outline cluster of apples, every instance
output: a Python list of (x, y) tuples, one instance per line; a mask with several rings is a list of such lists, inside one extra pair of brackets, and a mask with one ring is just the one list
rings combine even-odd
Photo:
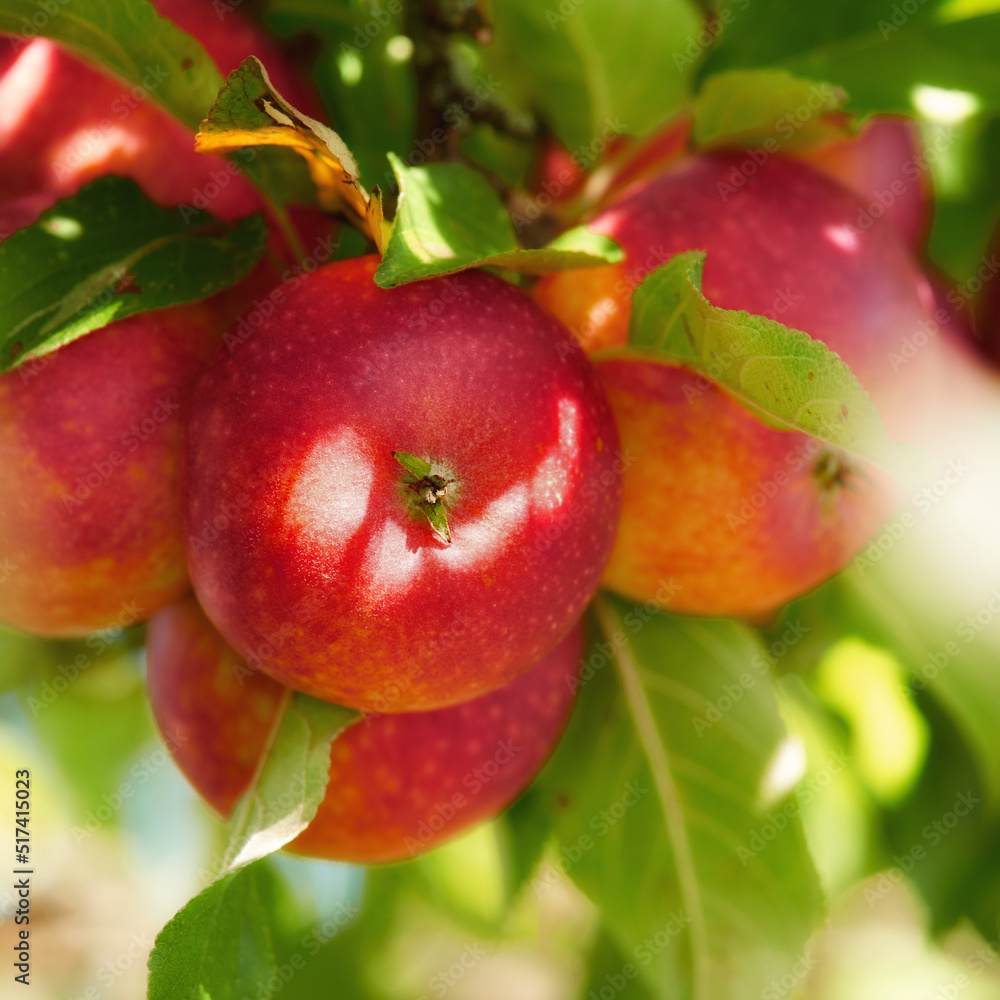
[[(414, 853), (501, 809), (525, 786), (554, 746), (571, 706), (582, 643), (580, 617), (597, 587), (619, 517), (618, 438), (606, 399), (580, 346), (523, 292), (481, 272), (384, 291), (371, 281), (377, 259), (359, 258), (325, 266), (268, 301), (289, 252), (274, 239), (269, 259), (232, 291), (195, 305), (145, 313), (106, 327), (0, 379), (0, 548), (11, 571), (3, 583), (0, 619), (41, 636), (73, 636), (148, 619), (147, 665), (151, 707), (179, 764), (209, 802), (226, 815), (250, 785), (291, 687), (366, 713), (333, 747), (328, 800), (292, 850), (358, 861), (384, 861)], [(160, 205), (205, 202), (220, 219), (235, 219), (262, 208), (252, 188), (220, 160), (193, 153), (193, 135), (146, 100), (44, 39), (17, 41), (0, 79), (0, 156), (12, 166), (0, 211), (4, 233), (32, 223), (47, 207), (103, 173), (131, 176)], [(266, 61), (273, 81), (301, 107), (312, 111), (311, 97), (268, 39), (237, 15), (188, 0), (159, 0), (158, 10), (201, 41), (225, 74), (252, 52)], [(250, 337), (222, 335), (251, 299), (274, 307)], [(326, 218), (301, 214), (304, 233), (329, 232)]]
[[(195, 634), (209, 631), (195, 609), (153, 617), (149, 642), (151, 697), (162, 727), (190, 727), (193, 694), (212, 719), (219, 781), (237, 794), (249, 783), (270, 726), (261, 725), (256, 741), (219, 736), (251, 725), (250, 708), (273, 718), (283, 693), (280, 684), (366, 713), (333, 746), (328, 794), (312, 824), (290, 846), (295, 851), (358, 861), (384, 861), (412, 854), (500, 809), (522, 790), (554, 746), (572, 703), (581, 644), (579, 619), (598, 585), (618, 521), (617, 434), (608, 404), (583, 350), (521, 290), (481, 271), (382, 291), (372, 281), (378, 258), (361, 256), (314, 271), (255, 333), (215, 359), (199, 383), (187, 423), (180, 481), (188, 563), (196, 595), (207, 617), (259, 673), (239, 692), (223, 644), (199, 648)], [(193, 742), (176, 750), (181, 765), (202, 788), (207, 747)], [(234, 747), (250, 757), (234, 768)]]
[[(926, 182), (918, 178), (876, 213), (877, 197), (919, 152), (907, 123), (887, 120), (815, 157), (691, 152), (681, 125), (630, 157), (590, 225), (621, 244), (623, 264), (544, 277), (529, 294), (489, 274), (473, 271), (384, 291), (373, 284), (376, 257), (353, 258), (315, 269), (239, 335), (222, 336), (241, 311), (279, 283), (290, 252), (274, 237), (267, 260), (234, 289), (201, 303), (144, 314), (110, 325), (0, 379), (0, 554), (12, 568), (0, 587), (0, 620), (39, 635), (72, 636), (148, 618), (147, 663), (152, 709), (180, 767), (211, 806), (228, 815), (254, 779), (292, 689), (363, 713), (332, 746), (329, 791), (315, 818), (289, 849), (316, 856), (375, 863), (412, 855), (501, 810), (524, 788), (552, 750), (571, 710), (582, 647), (581, 616), (599, 585), (680, 613), (762, 618), (841, 569), (880, 527), (896, 496), (879, 473), (804, 435), (768, 427), (714, 384), (681, 368), (616, 356), (627, 337), (631, 294), (648, 272), (681, 250), (705, 249), (704, 293), (714, 305), (771, 316), (824, 342), (848, 362), (898, 438), (911, 437), (927, 388), (937, 386), (958, 325), (916, 260), (928, 213)], [(129, 175), (161, 205), (188, 203), (199, 191), (215, 215), (229, 220), (262, 209), (252, 188), (217, 159), (194, 154), (192, 134), (146, 101), (41, 38), (22, 45), (0, 71), (0, 158), (11, 167), (0, 204), (0, 232), (29, 224), (48, 206), (104, 172)], [(158, 9), (200, 40), (225, 74), (251, 52), (262, 58), (278, 88), (303, 109), (314, 110), (311, 96), (269, 40), (231, 9), (224, 19), (196, 0), (157, 0)], [(305, 211), (296, 219), (307, 238), (329, 233), (330, 221)], [(930, 321), (943, 330), (913, 355), (905, 351)]]

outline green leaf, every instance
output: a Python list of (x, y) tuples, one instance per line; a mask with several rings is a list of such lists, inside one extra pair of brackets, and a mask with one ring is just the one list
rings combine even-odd
[(159, 103), (194, 131), (212, 103), (222, 81), (214, 63), (199, 43), (165, 18), (161, 18), (148, 0), (71, 0), (59, 0), (43, 6), (36, 0), (0, 0), (0, 32), (16, 35), (41, 35), (62, 43), (85, 59), (129, 82), (143, 87)]
[(57, 667), (58, 661), (55, 643), (5, 626), (0, 625), (0, 696), (26, 683), (32, 686), (40, 683), (41, 677)]
[(1000, 119), (996, 116), (979, 116), (973, 120), (957, 125), (936, 125), (926, 129), (925, 142), (929, 152), (933, 148), (936, 154), (927, 158), (934, 180), (946, 175), (952, 189), (947, 192), (942, 191), (940, 182), (936, 191), (931, 231), (928, 238), (927, 252), (932, 262), (954, 281), (964, 284), (975, 276), (977, 280), (961, 290), (962, 299), (969, 299), (982, 276), (976, 274), (990, 258), (995, 227), (1000, 210), (1000, 194), (996, 182), (1000, 169)]
[[(725, 0), (719, 5), (730, 12), (723, 32), (719, 35), (719, 44), (706, 68), (711, 72), (719, 62), (727, 65), (760, 66), (779, 63), (794, 53), (821, 49), (825, 45), (846, 39), (859, 38), (870, 32), (877, 33), (876, 22), (892, 9), (880, 0), (842, 0), (838, 3), (812, 6), (797, 4), (792, 0)], [(925, 0), (916, 13), (916, 22), (927, 17), (931, 11), (950, 0)]]
[(297, 693), (287, 699), (285, 710), (278, 723), (272, 744), (252, 788), (244, 796), (236, 810), (232, 823), (226, 870), (232, 870), (261, 858), (287, 844), (308, 826), (325, 795), (329, 774), (330, 750), (333, 739), (360, 715), (354, 711)]
[(512, 896), (517, 894), (536, 870), (552, 835), (552, 819), (545, 796), (532, 783), (499, 818), (499, 828), (504, 839), (506, 867)]
[(374, 278), (380, 287), (389, 288), (416, 280), (453, 273), (475, 266), (497, 266), (528, 274), (618, 262), (623, 256), (613, 241), (580, 227), (563, 234), (543, 249), (527, 250), (518, 248), (513, 225), (496, 192), (481, 175), (460, 164), (445, 163), (416, 168), (407, 168), (397, 156), (388, 154), (401, 188), (397, 214), (384, 256)]
[(847, 130), (840, 121), (831, 121), (828, 116), (840, 110), (846, 98), (844, 92), (826, 83), (796, 77), (784, 70), (767, 69), (763, 70), (735, 70), (717, 74), (706, 80), (694, 104), (693, 138), (698, 146), (764, 145), (771, 152), (816, 144), (847, 135)]
[(271, 933), (266, 869), (258, 863), (229, 874), (213, 883), (178, 912), (158, 935), (148, 961), (149, 973), (148, 1000), (242, 1000), (246, 997), (256, 997), (274, 973), (277, 967)]
[[(321, 870), (322, 863), (285, 857), (279, 862), (282, 875), (288, 875), (289, 863), (306, 866), (305, 876), (319, 874), (321, 880), (314, 892), (323, 902), (320, 913), (296, 892), (297, 916), (307, 918), (272, 929), (279, 965), (291, 965), (299, 955), (301, 967), (272, 1000), (385, 1000), (395, 994), (392, 988), (397, 966), (392, 953), (393, 941), (400, 932), (401, 911), (408, 910), (415, 893), (416, 870), (412, 864), (374, 866), (365, 870), (340, 868), (339, 874)], [(353, 893), (345, 900), (343, 891), (335, 888), (346, 876), (352, 882), (363, 882), (363, 896), (358, 900)], [(247, 1000), (257, 1000), (256, 994), (250, 994)]]
[(702, 29), (702, 17), (695, 4), (684, 0), (638, 0), (624, 5), (616, 0), (572, 0), (562, 3), (541, 4), (533, 0), (506, 0), (493, 6), (496, 39), (483, 55), (503, 83), (503, 97), (540, 111), (559, 138), (589, 169), (612, 136), (624, 134), (645, 135), (674, 115), (688, 97), (693, 61), (686, 53)]
[(464, 156), (511, 188), (526, 189), (529, 185), (535, 157), (533, 148), (507, 136), (488, 123), (476, 123), (470, 128), (469, 133), (461, 142), (460, 148)]
[[(595, 603), (606, 641), (589, 649), (582, 668), (580, 699), (565, 738), (534, 789), (548, 801), (559, 841), (559, 865), (601, 909), (603, 920), (624, 960), (634, 964), (651, 993), (666, 1000), (759, 1000), (762, 988), (789, 971), (821, 915), (822, 903), (817, 877), (803, 839), (796, 800), (788, 797), (788, 783), (777, 783), (786, 738), (768, 676), (766, 658), (748, 630), (734, 623), (667, 616), (603, 595)], [(550, 881), (544, 873), (535, 878), (535, 892), (544, 893)]]
[[(506, 836), (507, 862), (512, 885), (518, 890), (537, 870), (548, 849), (552, 847), (555, 833), (555, 817), (551, 808), (550, 792), (544, 780), (532, 783), (501, 816), (501, 828)], [(586, 647), (592, 658), (593, 650), (603, 637), (594, 615), (587, 613), (583, 619)], [(589, 657), (584, 663), (592, 662)]]
[(974, 16), (958, 13), (955, 4), (942, 0), (929, 0), (908, 13), (903, 4), (886, 4), (877, 0), (855, 0), (829, 5), (802, 5), (790, 0), (734, 0), (727, 7), (732, 10), (732, 22), (720, 38), (719, 46), (707, 66), (709, 72), (722, 68), (778, 66), (804, 76), (828, 80), (851, 94), (849, 108), (860, 113), (881, 112), (913, 113), (913, 88), (924, 85), (968, 91), (978, 96), (985, 109), (1000, 109), (1000, 78), (997, 74), (995, 56), (1000, 40), (1000, 12)]
[(605, 995), (615, 995), (625, 988), (627, 1000), (654, 1000), (655, 995), (642, 979), (638, 979), (638, 968), (633, 956), (623, 953), (612, 934), (601, 926), (588, 960), (588, 977), (581, 996), (588, 998), (601, 996), (601, 991), (605, 990)]
[(846, 635), (862, 636), (877, 645), (887, 646), (888, 634), (874, 626), (873, 617), (849, 583), (849, 573), (841, 573), (802, 597), (786, 605), (775, 620), (762, 629), (762, 637), (775, 659), (775, 670), (781, 674), (792, 673), (811, 674), (827, 651)]
[[(1000, 674), (995, 667), (1000, 653), (1000, 625), (992, 621), (980, 632), (970, 631), (966, 617), (981, 610), (975, 603), (962, 604), (971, 595), (958, 593), (956, 587), (929, 588), (926, 581), (942, 577), (943, 571), (924, 560), (926, 542), (933, 537), (934, 525), (921, 523), (910, 511), (893, 519), (846, 571), (821, 588), (788, 606), (780, 620), (768, 633), (768, 640), (779, 636), (786, 623), (795, 622), (807, 637), (788, 655), (791, 667), (805, 671), (813, 666), (828, 648), (845, 635), (857, 636), (894, 654), (912, 673), (916, 690), (930, 695), (948, 712), (966, 741), (975, 760), (983, 786), (993, 805), (1000, 800), (1000, 750), (996, 738), (996, 720), (1000, 715)], [(992, 597), (986, 590), (979, 598), (984, 606)]]
[[(797, 761), (803, 768), (802, 780), (797, 789), (799, 812), (808, 846), (817, 868), (821, 884), (829, 899), (836, 900), (850, 887), (877, 867), (874, 858), (877, 848), (877, 805), (860, 774), (852, 750), (853, 736), (842, 717), (829, 709), (799, 676), (785, 675), (774, 684), (782, 717), (795, 743)], [(771, 645), (772, 656), (782, 649)]]
[[(987, 617), (1000, 602), (1000, 591), (983, 591), (977, 602), (961, 607), (963, 597), (953, 587), (940, 596), (926, 585), (933, 568), (922, 561), (920, 531), (914, 531), (897, 543), (886, 563), (866, 564), (867, 549), (844, 578), (844, 585), (853, 591), (853, 605), (864, 608), (864, 616), (854, 626), (893, 651), (913, 673), (915, 687), (932, 695), (954, 719), (972, 751), (992, 804), (1000, 802), (1000, 750), (996, 738), (997, 720), (1000, 715), (1000, 673), (996, 668), (1000, 647), (1000, 627), (991, 619), (988, 626), (977, 631), (977, 614)], [(915, 593), (914, 581), (920, 581), (925, 593)], [(926, 536), (933, 529), (929, 525), (922, 530)]]
[(1000, 40), (1000, 14), (990, 14), (953, 23), (915, 22), (906, 24), (883, 37), (884, 26), (862, 39), (853, 38), (837, 44), (824, 46), (823, 50), (801, 54), (788, 61), (789, 68), (802, 74), (829, 79), (845, 87), (851, 95), (850, 108), (861, 113), (878, 112), (914, 113), (913, 91), (917, 86), (925, 86), (966, 91), (976, 95), (984, 108), (993, 111), (1000, 109), (1000, 83), (996, 71), (996, 53)]
[[(395, 182), (385, 154), (387, 150), (410, 151), (420, 157), (424, 154), (415, 149), (416, 95), (412, 58), (401, 60), (391, 43), (403, 30), (404, 4), (384, 1), (378, 4), (353, 2), (328, 3), (324, 0), (272, 0), (265, 15), (268, 25), (282, 36), (293, 36), (307, 30), (322, 37), (324, 44), (311, 73), (331, 118), (357, 160), (362, 181), (370, 188), (377, 185), (385, 189)], [(383, 28), (373, 39), (369, 30), (372, 21)]]
[(109, 807), (109, 794), (127, 785), (131, 793), (138, 784), (128, 770), (144, 747), (148, 754), (155, 734), (148, 711), (148, 700), (131, 634), (117, 641), (113, 632), (99, 632), (80, 642), (48, 642), (35, 650), (31, 668), (19, 692), (21, 706), (29, 727), (56, 763), (73, 796), (71, 807), (85, 827), (75, 831), (77, 841), (95, 830), (94, 822), (111, 827), (122, 820), (121, 810)]
[[(925, 699), (931, 734), (930, 752), (920, 781), (909, 798), (885, 818), (882, 826), (885, 835), (883, 867), (898, 870), (905, 864), (929, 909), (931, 929), (939, 935), (955, 926), (964, 916), (971, 920), (986, 940), (995, 941), (1000, 910), (1000, 858), (996, 849), (1000, 828), (997, 813), (988, 803), (978, 770), (963, 735), (948, 715), (931, 699)], [(964, 814), (956, 824), (956, 804)]]
[(224, 289), (248, 274), (261, 254), (268, 232), (259, 214), (231, 224), (189, 208), (164, 209), (151, 202), (131, 180), (110, 176), (99, 179), (47, 211), (35, 225), (17, 232), (0, 245), (0, 369), (7, 371), (111, 322), (141, 312), (198, 300)]
[(889, 470), (903, 468), (908, 454), (892, 442), (873, 404), (844, 361), (821, 342), (802, 332), (754, 314), (713, 307), (700, 291), (705, 255), (702, 251), (681, 252), (646, 278), (633, 295), (629, 346), (605, 352), (601, 356), (634, 356), (686, 367), (709, 377), (766, 423), (784, 429), (800, 431)]

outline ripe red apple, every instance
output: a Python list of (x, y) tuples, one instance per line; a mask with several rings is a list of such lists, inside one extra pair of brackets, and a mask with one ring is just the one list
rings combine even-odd
[[(176, 485), (181, 416), (193, 383), (235, 311), (279, 281), (280, 270), (263, 263), (237, 287), (196, 305), (142, 314), (106, 327), (0, 379), (0, 560), (17, 569), (0, 576), (0, 622), (41, 634), (70, 636), (141, 619), (177, 598), (187, 586)], [(23, 43), (0, 79), (0, 159), (4, 164), (0, 198), (0, 238), (32, 222), (55, 200), (75, 193), (82, 184), (110, 171), (134, 178), (150, 197), (164, 204), (189, 203), (230, 219), (258, 210), (261, 203), (250, 185), (221, 159), (194, 153), (192, 133), (160, 109), (141, 88), (127, 88), (42, 38)], [(210, 7), (179, 0), (161, 0), (159, 8), (199, 35), (225, 72), (251, 51), (263, 55), (279, 85), (294, 93), (294, 80), (271, 43), (235, 13), (220, 21)], [(149, 68), (149, 92), (162, 79), (156, 66)]]
[(0, 554), (9, 569), (0, 579), (0, 622), (40, 634), (60, 636), (82, 635), (123, 622), (133, 623), (177, 599), (188, 586), (180, 528), (177, 475), (182, 419), (194, 382), (221, 336), (211, 313), (198, 304), (132, 316), (94, 332), (0, 378)]
[[(262, 203), (252, 186), (223, 158), (196, 153), (192, 132), (155, 102), (157, 88), (165, 81), (166, 68), (156, 65), (146, 66), (142, 84), (126, 85), (43, 38), (28, 40), (0, 35), (0, 41), (17, 50), (17, 56), (0, 77), (0, 158), (5, 163), (0, 203), (43, 193), (51, 204), (76, 192), (87, 182), (111, 173), (133, 178), (150, 198), (164, 206), (190, 204), (229, 221), (259, 211)], [(234, 9), (221, 19), (211, 4), (189, 0), (156, 0), (157, 10), (201, 42), (225, 77), (249, 54), (256, 54), (267, 67), (274, 84), (291, 101), (311, 113), (313, 101), (272, 41)]]
[[(511, 284), (479, 271), (382, 290), (371, 280), (379, 260), (367, 256), (315, 270), (255, 331), (246, 326), (200, 383), (189, 426), (183, 469), (186, 547), (192, 579), (203, 608), (229, 642), (244, 656), (259, 657), (274, 678), (318, 697), (366, 710), (415, 711), (455, 704), (504, 685), (545, 655), (564, 637), (594, 592), (611, 546), (619, 511), (617, 436), (610, 411), (588, 360), (566, 332)], [(426, 475), (409, 473), (398, 460), (408, 454), (431, 465)], [(445, 508), (451, 541), (430, 520)]]
[[(572, 706), (581, 647), (581, 629), (576, 626), (549, 655), (510, 685), (466, 703), (437, 711), (363, 717), (333, 742), (328, 792), (311, 824), (286, 849), (309, 856), (362, 863), (389, 862), (424, 852), (478, 822), (496, 815), (523, 790), (554, 748)], [(227, 816), (251, 782), (286, 689), (263, 674), (248, 667), (214, 629), (192, 597), (157, 614), (150, 623), (147, 638), (148, 684), (153, 713), (176, 761), (198, 792), (219, 812)]]
[(48, 39), (38, 38), (27, 43), (0, 80), (0, 155), (5, 163), (3, 201), (44, 192), (50, 204), (75, 193), (83, 185), (108, 173), (133, 178), (150, 198), (162, 205), (196, 204), (223, 219), (235, 219), (258, 210), (260, 202), (252, 186), (219, 156), (205, 156), (195, 151), (192, 131), (166, 113), (152, 98), (164, 72), (155, 66), (148, 69), (143, 87), (130, 88), (65, 51)]
[(528, 183), (528, 191), (533, 195), (549, 194), (552, 199), (558, 201), (567, 200), (578, 194), (586, 182), (587, 174), (583, 167), (567, 148), (553, 138), (547, 136), (541, 143)]
[(705, 249), (704, 293), (714, 305), (766, 315), (826, 343), (850, 365), (897, 433), (905, 434), (905, 421), (896, 417), (923, 376), (934, 368), (936, 341), (928, 326), (934, 296), (894, 229), (878, 221), (863, 232), (855, 226), (860, 202), (843, 187), (795, 160), (772, 157), (759, 164), (741, 152), (692, 157), (653, 180), (635, 187), (591, 222), (592, 228), (619, 241), (627, 257), (621, 265), (544, 277), (535, 288), (538, 300), (566, 323), (592, 351), (618, 421), (624, 452), (636, 458), (624, 475), (622, 522), (604, 583), (635, 600), (662, 597), (664, 581), (674, 581), (666, 604), (686, 613), (761, 616), (839, 570), (859, 549), (885, 516), (891, 497), (876, 474), (806, 436), (766, 427), (723, 391), (682, 368), (625, 360), (600, 360), (600, 350), (626, 341), (632, 291), (648, 273), (681, 250)]
[[(229, 221), (263, 210), (261, 198), (240, 171), (240, 161), (195, 152), (193, 132), (156, 103), (157, 88), (164, 82), (166, 70), (160, 65), (146, 66), (142, 84), (127, 85), (43, 38), (28, 39), (0, 36), (17, 55), (0, 73), (0, 159), (4, 164), (4, 181), (0, 195), (0, 238), (37, 220), (42, 211), (101, 176), (113, 174), (132, 178), (152, 200), (164, 206), (187, 205)], [(227, 7), (222, 16), (214, 5), (195, 0), (156, 0), (157, 11), (200, 40), (225, 77), (247, 56), (255, 53), (265, 65), (274, 84), (294, 105), (316, 117), (324, 117), (313, 95), (285, 59), (275, 43), (238, 11)], [(268, 254), (246, 281), (215, 298), (213, 304), (226, 326), (258, 295), (279, 283), (285, 268), (298, 262), (273, 223)], [(332, 221), (313, 208), (298, 207), (292, 210), (293, 223), (308, 254), (327, 242), (334, 229)]]
[(229, 816), (241, 795), (249, 786), (266, 747), (286, 689), (259, 670), (248, 667), (215, 630), (193, 596), (188, 596), (151, 617), (146, 636), (147, 686), (153, 714), (177, 764), (206, 801), (222, 815)]
[(792, 154), (837, 180), (856, 193), (863, 207), (854, 224), (859, 228), (868, 229), (874, 218), (883, 218), (898, 230), (904, 241), (915, 250), (922, 248), (930, 225), (932, 188), (928, 164), (924, 154), (917, 123), (911, 119), (895, 116), (873, 116), (855, 136), (796, 151)]

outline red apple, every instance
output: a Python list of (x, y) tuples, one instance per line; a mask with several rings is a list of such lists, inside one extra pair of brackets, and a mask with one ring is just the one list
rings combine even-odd
[(0, 554), (13, 568), (0, 583), (0, 622), (42, 635), (80, 636), (113, 625), (132, 624), (178, 598), (188, 586), (181, 539), (177, 479), (182, 419), (193, 384), (221, 336), (211, 314), (198, 304), (136, 315), (94, 332), (0, 378)]
[(194, 598), (189, 596), (152, 616), (146, 634), (147, 683), (150, 702), (156, 721), (179, 768), (211, 806), (224, 816), (230, 815), (240, 797), (249, 786), (265, 750), (286, 689), (259, 670), (249, 668), (215, 630)]
[[(509, 685), (477, 699), (445, 709), (401, 715), (366, 716), (343, 732), (332, 745), (328, 792), (310, 826), (288, 846), (288, 850), (310, 856), (362, 863), (390, 862), (426, 851), (482, 820), (496, 815), (525, 788), (555, 746), (572, 705), (581, 646), (581, 628), (575, 627), (547, 657)], [(202, 796), (219, 812), (227, 816), (251, 782), (286, 690), (265, 675), (248, 668), (211, 625), (192, 598), (158, 613), (151, 621), (147, 637), (148, 684), (153, 712), (178, 765)]]
[[(6, 36), (18, 55), (0, 74), (0, 158), (4, 163), (4, 181), (0, 195), (0, 238), (35, 221), (43, 210), (97, 178), (111, 173), (133, 179), (153, 201), (165, 206), (187, 205), (231, 221), (264, 209), (259, 195), (239, 170), (239, 161), (195, 152), (193, 133), (156, 103), (156, 92), (166, 72), (161, 66), (148, 66), (142, 84), (128, 86), (43, 38), (27, 40)], [(229, 8), (221, 15), (213, 5), (196, 0), (157, 0), (158, 11), (202, 42), (224, 77), (251, 53), (262, 59), (276, 87), (294, 104), (313, 116), (323, 117), (315, 98), (285, 60), (275, 43), (239, 12)], [(226, 326), (256, 297), (280, 281), (286, 266), (297, 262), (274, 224), (268, 251), (276, 260), (263, 259), (248, 279), (213, 302)], [(294, 208), (292, 219), (308, 255), (328, 244), (334, 223), (315, 209)]]
[(164, 206), (191, 204), (229, 221), (259, 210), (260, 201), (252, 186), (220, 157), (196, 153), (192, 132), (157, 105), (151, 96), (162, 79), (158, 67), (148, 70), (145, 86), (133, 90), (41, 37), (28, 42), (0, 80), (0, 155), (5, 163), (2, 198), (4, 202), (29, 195), (46, 194), (49, 204), (76, 193), (84, 184), (107, 174), (123, 175), (135, 180), (150, 198)]
[[(265, 659), (264, 667), (275, 679), (319, 697), (365, 710), (415, 711), (451, 705), (505, 685), (553, 649), (576, 621), (595, 589), (613, 540), (619, 505), (617, 433), (590, 363), (568, 334), (513, 285), (479, 271), (382, 290), (372, 280), (378, 259), (369, 257), (340, 262), (313, 272), (258, 328), (228, 335), (230, 348), (200, 383), (189, 427), (183, 468), (186, 548), (195, 589), (210, 618), (241, 655)], [(402, 452), (432, 465), (421, 483), (393, 455)], [(446, 508), (451, 542), (428, 519)]]
[(928, 165), (924, 154), (917, 123), (910, 119), (892, 116), (874, 116), (852, 137), (797, 151), (792, 154), (842, 183), (857, 195), (862, 204), (855, 226), (867, 230), (875, 218), (883, 218), (897, 229), (905, 242), (916, 250), (922, 248), (930, 225), (932, 188)]
[[(146, 66), (142, 84), (126, 85), (41, 37), (29, 41), (8, 36), (4, 41), (20, 51), (0, 77), (0, 155), (5, 167), (0, 203), (44, 193), (50, 203), (73, 194), (86, 183), (109, 173), (133, 178), (150, 198), (165, 206), (190, 204), (229, 221), (259, 211), (262, 203), (252, 186), (221, 157), (195, 153), (193, 133), (156, 103), (156, 92), (167, 72), (161, 65)], [(157, 10), (201, 42), (225, 77), (250, 53), (262, 59), (276, 87), (294, 104), (313, 114), (315, 101), (287, 65), (275, 44), (238, 12), (229, 9), (221, 19), (212, 4), (190, 0), (156, 0)]]
[[(763, 314), (825, 342), (850, 365), (898, 433), (907, 431), (900, 413), (923, 375), (933, 370), (937, 340), (928, 313), (934, 300), (928, 285), (893, 228), (877, 221), (863, 232), (855, 226), (860, 203), (850, 192), (807, 166), (775, 156), (759, 164), (742, 152), (692, 157), (652, 181), (634, 187), (593, 221), (592, 228), (619, 241), (627, 256), (622, 265), (545, 277), (536, 287), (536, 297), (594, 351), (621, 344), (626, 340), (632, 291), (648, 273), (681, 250), (705, 249), (704, 293), (717, 306)], [(892, 498), (877, 475), (804, 435), (768, 428), (722, 391), (684, 369), (634, 361), (606, 360), (597, 365), (617, 418), (624, 452), (636, 458), (624, 475), (622, 521), (604, 583), (632, 599), (664, 599), (674, 611), (758, 617), (807, 590), (844, 566), (882, 521)]]
[(528, 191), (533, 195), (549, 195), (554, 201), (567, 201), (580, 192), (586, 182), (587, 175), (580, 163), (569, 151), (566, 147), (551, 137), (546, 137), (542, 142), (528, 182)]
[[(42, 634), (69, 636), (143, 618), (177, 598), (187, 586), (176, 487), (181, 415), (193, 383), (227, 325), (242, 307), (280, 281), (280, 269), (264, 262), (240, 285), (197, 305), (142, 314), (109, 326), (0, 378), (0, 467), (0, 558), (18, 568), (0, 583), (0, 622)], [(96, 177), (113, 171), (134, 178), (151, 198), (167, 205), (188, 201), (230, 220), (261, 208), (254, 189), (222, 159), (194, 153), (192, 133), (160, 109), (140, 88), (127, 88), (41, 38), (23, 44), (0, 78), (0, 158), (4, 167), (0, 196), (0, 238), (34, 221), (45, 208)], [(225, 73), (252, 51), (264, 57), (278, 85), (296, 96), (294, 80), (272, 43), (235, 13), (219, 21), (210, 5), (161, 0), (159, 7), (200, 36)], [(330, 227), (318, 213), (304, 220), (313, 232)], [(157, 67), (150, 67), (150, 92), (161, 78)]]

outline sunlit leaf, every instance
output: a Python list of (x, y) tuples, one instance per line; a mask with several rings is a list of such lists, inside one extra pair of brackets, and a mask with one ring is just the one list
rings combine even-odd
[(288, 699), (266, 758), (252, 788), (245, 795), (236, 809), (232, 823), (227, 869), (232, 870), (270, 854), (291, 841), (309, 825), (326, 793), (330, 762), (330, 749), (333, 739), (358, 716), (356, 712), (296, 693)]
[(697, 145), (708, 148), (737, 145), (762, 145), (769, 153), (828, 141), (849, 135), (846, 116), (838, 114), (846, 97), (843, 91), (826, 83), (796, 77), (785, 70), (736, 70), (713, 75), (706, 80), (694, 103), (693, 137)]
[(612, 240), (581, 227), (567, 232), (542, 249), (519, 249), (510, 216), (486, 179), (464, 165), (445, 163), (419, 168), (406, 167), (395, 155), (389, 155), (400, 185), (399, 205), (385, 254), (376, 274), (376, 283), (385, 289), (416, 280), (452, 273), (474, 266), (496, 266), (528, 274), (618, 262), (623, 257)]
[[(558, 844), (555, 862), (601, 909), (602, 919), (623, 961), (631, 963), (652, 994), (662, 998), (758, 1000), (764, 987), (790, 970), (823, 910), (818, 880), (802, 836), (796, 799), (772, 780), (786, 738), (770, 683), (767, 657), (748, 631), (735, 623), (671, 617), (606, 596), (596, 603), (604, 639), (590, 646), (581, 670), (580, 701), (563, 742), (533, 789), (553, 815)], [(535, 894), (545, 894), (558, 876), (543, 868), (531, 883)]]

